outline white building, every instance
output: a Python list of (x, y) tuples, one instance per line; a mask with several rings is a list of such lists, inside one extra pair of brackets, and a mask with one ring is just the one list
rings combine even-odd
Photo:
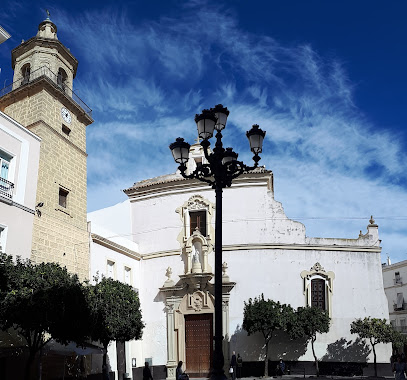
[(37, 184), (39, 162), (40, 144), (41, 139), (17, 122), (0, 111), (0, 227), (0, 251), (16, 256), (18, 255), (24, 258), (29, 258), (31, 254), (31, 246)]
[[(136, 367), (142, 366), (146, 358), (151, 358), (156, 378), (174, 379), (177, 362), (181, 359), (188, 373), (202, 376), (208, 373), (210, 363), (213, 331), (213, 299), (215, 193), (210, 187), (196, 180), (186, 180), (178, 173), (138, 182), (125, 191), (129, 199), (121, 204), (91, 213), (87, 217), (92, 222), (91, 273), (98, 271), (124, 281), (130, 280), (132, 285), (139, 289), (143, 318), (146, 325), (141, 342), (127, 344), (126, 351), (127, 363), (125, 371), (130, 372), (130, 359), (135, 358)], [(274, 199), (272, 171), (261, 168), (235, 179), (233, 185), (223, 191), (223, 307), (224, 353), (227, 362), (232, 350), (240, 353), (245, 363), (255, 364), (261, 360), (263, 343), (260, 335), (248, 337), (242, 326), (244, 302), (263, 293), (265, 297), (298, 307), (311, 305), (327, 309), (333, 321), (329, 333), (318, 336), (316, 343), (316, 355), (324, 361), (340, 362), (345, 359), (335, 347), (355, 347), (357, 336), (350, 334), (350, 324), (354, 319), (367, 317), (388, 318), (389, 314), (382, 278), (378, 227), (372, 218), (365, 233), (351, 239), (307, 237), (304, 224), (286, 218), (282, 204)], [(298, 360), (305, 363), (314, 361), (310, 348), (280, 336), (270, 342), (269, 360)], [(204, 160), (200, 145), (196, 144), (191, 147), (189, 167), (191, 169)], [(372, 353), (357, 349), (349, 360), (356, 362), (373, 361)], [(378, 363), (387, 363), (391, 354), (390, 345), (381, 345), (377, 350)], [(116, 368), (115, 349), (109, 349), (111, 368)]]
[(407, 318), (407, 260), (396, 263), (382, 266), (384, 288), (388, 302), (388, 305), (391, 324), (399, 331), (403, 333), (407, 333), (407, 326), (406, 322)]

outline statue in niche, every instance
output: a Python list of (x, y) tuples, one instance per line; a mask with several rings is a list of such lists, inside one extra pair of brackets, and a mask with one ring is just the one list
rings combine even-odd
[(201, 251), (201, 244), (198, 242), (194, 242), (192, 246), (192, 273), (202, 273), (202, 269), (200, 257)]
[(198, 243), (194, 243), (193, 246), (193, 263), (200, 263), (200, 244)]

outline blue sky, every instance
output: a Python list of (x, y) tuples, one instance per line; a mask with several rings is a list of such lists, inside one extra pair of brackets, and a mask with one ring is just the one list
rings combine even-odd
[(357, 238), (360, 229), (364, 233), (371, 213), (378, 223), (383, 249), (382, 259), (389, 254), (393, 262), (407, 259), (407, 130), (406, 22), (407, 4), (404, 0), (386, 1), (308, 1), (302, 0), (158, 1), (12, 1), (5, 0), (1, 24), (13, 37), (0, 46), (0, 86), (11, 81), (10, 51), (20, 43), (35, 35), (39, 22), (45, 18), (45, 8), (50, 9), (52, 20), (58, 25), (58, 37), (80, 61), (74, 86), (80, 96), (93, 110), (94, 123), (87, 130), (88, 168), (88, 210), (92, 211), (125, 200), (122, 190), (139, 180), (176, 171), (168, 146), (177, 137), (181, 136), (192, 142), (196, 134), (194, 114), (221, 102), (231, 110), (224, 140), (249, 164), (251, 157), (244, 132), (257, 122), (267, 133), (261, 164), (274, 171), (276, 200), (281, 201), (288, 216), (306, 224), (308, 236)]

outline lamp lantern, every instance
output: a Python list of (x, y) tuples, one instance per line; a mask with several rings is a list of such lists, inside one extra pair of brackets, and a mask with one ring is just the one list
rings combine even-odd
[(227, 120), (229, 113), (230, 113), (228, 109), (221, 104), (219, 104), (210, 110), (215, 114), (215, 115), (217, 119), (215, 126), (216, 131), (220, 131), (224, 129), (226, 125)]
[(214, 113), (210, 110), (203, 110), (201, 114), (197, 114), (195, 117), (195, 121), (197, 125), (198, 132), (198, 136), (204, 140), (206, 140), (212, 137), (215, 126), (217, 119)]
[(263, 141), (266, 133), (265, 131), (261, 130), (257, 124), (254, 124), (251, 130), (247, 132), (246, 133), (247, 138), (249, 139), (250, 147), (251, 151), (256, 155), (257, 155), (262, 152)]
[(185, 165), (189, 158), (189, 154), (190, 144), (186, 142), (185, 142), (183, 138), (177, 138), (176, 141), (169, 146), (173, 156), (175, 162), (181, 165)]
[(237, 160), (238, 154), (233, 151), (233, 148), (226, 148), (226, 149), (223, 156), (222, 163), (224, 165), (226, 165), (231, 162)]

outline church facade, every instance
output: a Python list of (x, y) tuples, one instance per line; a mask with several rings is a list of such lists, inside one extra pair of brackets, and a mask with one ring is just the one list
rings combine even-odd
[[(12, 51), (13, 83), (0, 97), (0, 111), (30, 131), (37, 144), (41, 141), (36, 199), (30, 199), (30, 219), (33, 223), (32, 245), (25, 248), (25, 257), (31, 257), (35, 262), (56, 261), (84, 279), (99, 273), (130, 284), (139, 292), (145, 328), (142, 340), (136, 342), (114, 343), (109, 346), (110, 367), (121, 379), (125, 373), (135, 374), (147, 361), (151, 362), (155, 378), (175, 379), (175, 367), (181, 359), (190, 375), (204, 376), (209, 373), (212, 351), (214, 300), (214, 237), (215, 207), (214, 190), (196, 180), (186, 180), (178, 173), (141, 181), (125, 190), (128, 200), (120, 204), (86, 215), (86, 126), (93, 122), (90, 108), (72, 91), (78, 63), (70, 51), (57, 39), (57, 26), (48, 18), (39, 25), (37, 35), (21, 44)], [(286, 217), (282, 204), (274, 199), (274, 179), (271, 171), (261, 167), (236, 179), (223, 193), (223, 274), (222, 291), (224, 350), (226, 366), (232, 350), (240, 353), (246, 363), (256, 363), (262, 360), (262, 338), (258, 335), (248, 337), (242, 328), (244, 301), (260, 295), (297, 307), (309, 305), (326, 309), (332, 319), (330, 332), (317, 337), (316, 355), (324, 361), (342, 361), (336, 347), (355, 347), (356, 337), (350, 334), (350, 324), (354, 319), (366, 317), (388, 318), (389, 313), (382, 280), (378, 228), (372, 217), (365, 232), (349, 239), (307, 237), (304, 225)], [(270, 358), (307, 362), (314, 360), (309, 346), (278, 337), (270, 343)], [(189, 171), (205, 160), (200, 145), (194, 144), (190, 151)], [(382, 344), (377, 350), (379, 363), (387, 363), (392, 348)], [(372, 361), (372, 354), (360, 348), (351, 359), (356, 362)], [(33, 206), (40, 206), (41, 216), (34, 216)]]
[[(332, 319), (329, 333), (318, 336), (316, 343), (316, 355), (324, 361), (340, 362), (344, 359), (337, 347), (348, 348), (357, 345), (357, 337), (349, 333), (352, 320), (365, 317), (388, 318), (388, 308), (382, 281), (378, 227), (372, 218), (367, 226), (367, 230), (350, 239), (307, 237), (304, 224), (288, 219), (281, 204), (274, 199), (273, 173), (261, 167), (234, 180), (232, 187), (223, 191), (223, 288), (222, 303), (225, 364), (227, 368), (231, 350), (241, 354), (245, 363), (262, 361), (263, 340), (260, 334), (248, 337), (242, 327), (244, 302), (260, 295), (295, 307), (314, 306), (326, 309)], [(139, 292), (145, 326), (142, 342), (130, 342), (126, 348), (127, 373), (132, 359), (138, 366), (148, 359), (156, 369), (164, 365), (167, 369), (166, 378), (174, 379), (177, 362), (183, 360), (185, 370), (195, 376), (205, 376), (209, 372), (212, 350), (214, 299), (214, 238), (215, 194), (210, 187), (196, 180), (186, 180), (178, 173), (140, 181), (125, 191), (129, 199), (118, 205), (88, 214), (92, 227), (91, 272), (99, 271), (122, 281), (129, 281)], [(269, 360), (313, 362), (311, 347), (279, 335), (270, 342)], [(190, 148), (189, 170), (193, 170), (196, 164), (205, 159), (198, 143)], [(351, 361), (360, 362), (373, 361), (372, 355), (364, 349), (355, 350)], [(378, 350), (378, 362), (387, 363), (391, 354), (390, 345), (381, 345)], [(117, 365), (117, 353), (113, 345), (110, 349), (111, 365)], [(133, 271), (133, 281), (126, 275), (126, 271)]]

